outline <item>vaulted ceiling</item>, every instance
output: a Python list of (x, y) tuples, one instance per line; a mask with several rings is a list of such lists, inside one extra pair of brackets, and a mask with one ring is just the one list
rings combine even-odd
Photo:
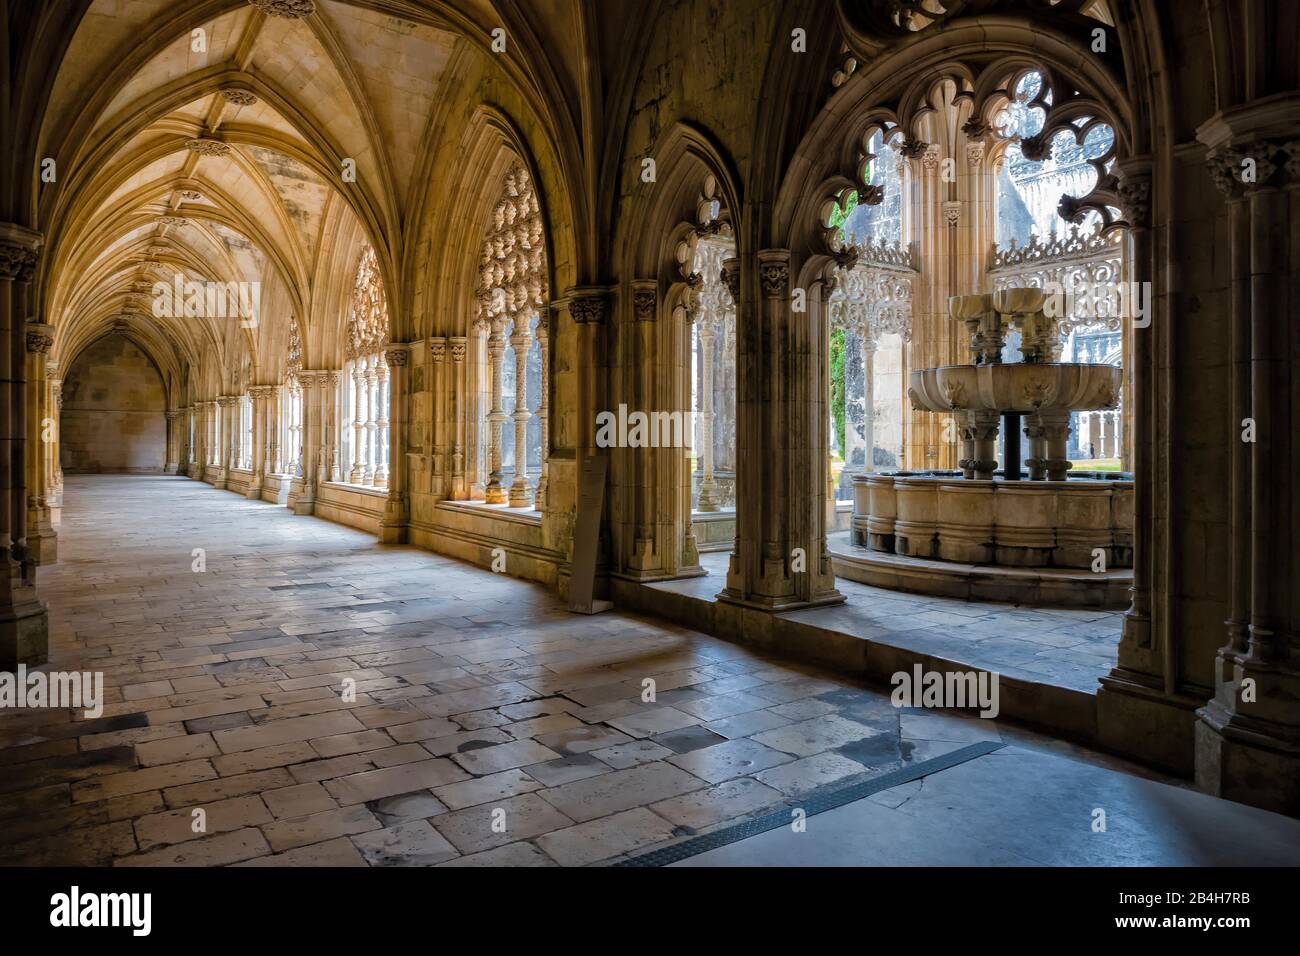
[[(290, 319), (299, 322), (309, 363), (336, 360), (353, 272), (367, 242), (375, 247), (391, 302), (402, 303), (416, 219), (445, 198), (431, 192), (433, 156), (465, 123), (476, 89), (491, 82), (512, 91), (558, 153), (562, 139), (578, 142), (574, 112), (583, 80), (553, 51), (583, 42), (582, 7), (574, 0), (543, 0), (524, 7), (513, 2), (410, 3), (399, 0), (207, 0), (179, 5), (170, 0), (95, 0), (78, 28), (56, 79), (41, 135), (40, 156), (55, 158), (55, 183), (41, 186), (39, 215), (46, 242), (43, 313), (56, 330), (52, 357), (65, 364), (110, 328), (125, 332), (146, 349), (174, 388), (187, 376), (212, 393), (281, 375)], [(259, 290), (257, 324), (231, 318), (157, 315), (155, 289), (173, 286), (179, 281), (256, 283)], [(504, 56), (492, 50), (493, 31), (503, 25), (514, 47)]]

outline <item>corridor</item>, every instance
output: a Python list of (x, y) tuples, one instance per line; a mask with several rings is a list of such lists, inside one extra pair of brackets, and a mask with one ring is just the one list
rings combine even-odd
[[(806, 802), (809, 835), (776, 832), (726, 841), (691, 862), (824, 864), (1129, 863), (1294, 862), (1300, 823), (1135, 775), (1115, 761), (993, 722), (893, 707), (886, 694), (758, 656), (719, 640), (622, 613), (575, 617), (543, 588), (411, 548), (383, 548), (363, 533), (176, 477), (68, 476), (58, 565), (40, 571), (52, 630), (50, 670), (103, 672), (106, 703), (97, 719), (69, 710), (0, 711), (0, 860), (7, 864), (138, 865), (582, 865), (614, 862)], [(999, 749), (813, 816), (825, 796), (980, 743)], [(1114, 837), (1089, 832), (1090, 814), (1099, 799), (1116, 822)], [(1034, 827), (1017, 826), (1018, 807), (1037, 815)], [(642, 702), (646, 679), (654, 679), (655, 702)]]

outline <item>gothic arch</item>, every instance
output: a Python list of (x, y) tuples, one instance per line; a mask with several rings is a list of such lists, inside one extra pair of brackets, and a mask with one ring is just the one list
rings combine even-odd
[(703, 278), (694, 271), (697, 244), (702, 237), (725, 233), (734, 243), (742, 200), (740, 180), (726, 154), (707, 131), (680, 121), (664, 132), (650, 153), (655, 166), (653, 183), (640, 182), (643, 166), (637, 162), (635, 197), (620, 229), (621, 241), (615, 243), (616, 272), (624, 277), (613, 324), (611, 406), (654, 416), (668, 413), (669, 435), (655, 434), (656, 441), (685, 442), (667, 446), (611, 449), (611, 490), (613, 511), (623, 516), (612, 532), (614, 574), (636, 581), (702, 575), (692, 520), (692, 476), (689, 467), (694, 428), (691, 382), (694, 296), (704, 281), (721, 283), (721, 273)]

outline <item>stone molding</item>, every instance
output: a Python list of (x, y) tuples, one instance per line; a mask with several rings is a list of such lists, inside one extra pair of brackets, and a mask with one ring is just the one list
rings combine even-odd
[(268, 16), (289, 19), (300, 19), (315, 13), (316, 9), (314, 0), (249, 0), (250, 4)]
[(28, 352), (39, 354), (48, 353), (54, 342), (54, 327), (43, 323), (28, 322), (26, 329), (26, 348)]
[(196, 137), (186, 141), (186, 148), (201, 156), (219, 156), (229, 154), (231, 147), (227, 143), (214, 137)]
[(575, 322), (579, 324), (600, 324), (604, 322), (608, 303), (605, 295), (583, 294), (575, 296), (569, 300), (568, 306), (569, 312)]
[(632, 284), (632, 300), (634, 317), (637, 322), (654, 321), (657, 317), (657, 282), (653, 280), (634, 280)]
[(403, 343), (391, 343), (384, 348), (384, 357), (386, 362), (389, 367), (406, 367), (409, 360), (409, 344)]
[(762, 250), (758, 253), (759, 263), (759, 275), (763, 297), (767, 299), (785, 299), (789, 293), (789, 250)]

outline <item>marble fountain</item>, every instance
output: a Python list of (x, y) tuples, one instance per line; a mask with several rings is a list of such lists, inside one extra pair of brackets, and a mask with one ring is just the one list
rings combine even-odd
[[(1058, 363), (1060, 342), (1053, 316), (1062, 307), (1036, 288), (1010, 288), (989, 294), (954, 296), (949, 301), (950, 318), (964, 325), (970, 341), (971, 363), (911, 371), (907, 393), (914, 408), (951, 416), (961, 441), (960, 472), (865, 473), (854, 477), (854, 506), (850, 535), (856, 556), (837, 555), (836, 572), (867, 583), (907, 590), (1029, 603), (1126, 607), (1132, 562), (1133, 483), (1127, 475), (1099, 473), (1072, 476), (1066, 455), (1071, 412), (1116, 408), (1123, 373), (1118, 366)], [(1001, 361), (1008, 329), (1020, 332), (1022, 362)], [(1003, 468), (997, 468), (998, 433), (1004, 435)], [(1022, 433), (1029, 456), (1022, 461)]]

